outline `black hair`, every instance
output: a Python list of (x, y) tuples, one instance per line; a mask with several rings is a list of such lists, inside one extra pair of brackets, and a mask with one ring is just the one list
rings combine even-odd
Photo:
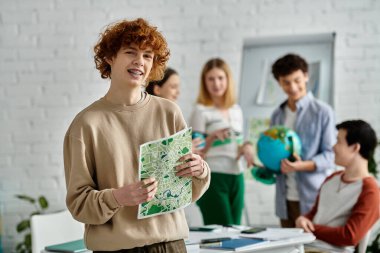
[(308, 65), (305, 59), (304, 60), (301, 56), (294, 54), (288, 54), (276, 60), (274, 64), (272, 66), (272, 73), (276, 80), (278, 80), (282, 76), (286, 76), (294, 72), (295, 71), (300, 70), (304, 73), (308, 73)]
[(146, 92), (152, 95), (157, 95), (155, 94), (154, 93), (154, 86), (158, 85), (158, 86), (162, 87), (164, 84), (172, 75), (177, 74), (178, 76), (178, 73), (173, 69), (168, 67), (165, 71), (162, 79), (158, 81), (153, 81), (149, 83), (145, 90), (146, 90)]
[(341, 123), (336, 126), (337, 129), (343, 129), (347, 131), (346, 140), (349, 146), (356, 143), (360, 144), (360, 150), (359, 152), (362, 157), (368, 160), (369, 164), (369, 167), (375, 166), (376, 169), (376, 163), (374, 159), (374, 155), (378, 140), (377, 139), (376, 134), (373, 128), (366, 122), (362, 120), (348, 120), (350, 121), (345, 121)]

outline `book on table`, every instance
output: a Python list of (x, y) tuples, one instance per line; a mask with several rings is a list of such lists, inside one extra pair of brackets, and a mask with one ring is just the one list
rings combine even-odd
[(308, 237), (312, 236), (312, 234), (303, 232), (303, 229), (297, 228), (268, 228), (264, 231), (258, 232), (259, 233), (247, 234), (240, 234), (241, 237), (248, 238), (252, 238), (268, 240), (268, 241), (287, 240), (294, 239), (304, 237)]
[(85, 247), (84, 240), (82, 239), (79, 240), (71, 241), (59, 244), (52, 245), (48, 246), (45, 247), (45, 250), (49, 252), (58, 252), (75, 253), (86, 252), (87, 250), (86, 245)]
[(262, 240), (264, 239), (244, 238), (237, 238), (233, 239), (225, 240), (218, 242), (212, 243), (200, 244), (200, 248), (214, 249), (219, 250), (240, 251), (247, 250), (253, 248), (254, 248), (259, 244), (267, 243), (268, 241)]

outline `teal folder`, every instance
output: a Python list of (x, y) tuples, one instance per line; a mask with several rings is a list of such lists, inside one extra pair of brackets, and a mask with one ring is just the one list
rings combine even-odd
[(262, 239), (244, 238), (239, 238), (237, 239), (223, 240), (223, 241), (215, 243), (204, 244), (200, 244), (200, 248), (216, 249), (220, 250), (241, 251), (250, 249), (255, 247), (257, 244), (261, 243), (265, 243), (269, 242)]
[(84, 241), (83, 239), (79, 239), (81, 240), (72, 241), (60, 244), (53, 245), (47, 246), (45, 248), (46, 251), (54, 252), (58, 252), (75, 253), (88, 251), (84, 243)]

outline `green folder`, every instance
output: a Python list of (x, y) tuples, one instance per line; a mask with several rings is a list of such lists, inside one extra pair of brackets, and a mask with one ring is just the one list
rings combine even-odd
[(63, 252), (72, 253), (83, 252), (87, 251), (87, 249), (84, 243), (84, 241), (83, 239), (79, 239), (81, 240), (72, 241), (60, 244), (53, 245), (47, 246), (45, 248), (46, 251), (55, 252)]

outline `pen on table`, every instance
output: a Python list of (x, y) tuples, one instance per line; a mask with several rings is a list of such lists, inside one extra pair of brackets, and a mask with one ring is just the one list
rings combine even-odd
[(229, 224), (224, 226), (227, 228), (231, 228), (232, 229), (239, 230), (240, 232), (241, 228), (239, 225)]
[(200, 243), (202, 244), (203, 243), (210, 243), (219, 242), (227, 240), (231, 240), (233, 238), (229, 237), (216, 237), (218, 238), (214, 238), (202, 239)]
[(217, 241), (219, 242), (214, 242), (202, 243), (200, 244), (200, 248), (205, 247), (218, 247), (222, 246), (222, 241)]

